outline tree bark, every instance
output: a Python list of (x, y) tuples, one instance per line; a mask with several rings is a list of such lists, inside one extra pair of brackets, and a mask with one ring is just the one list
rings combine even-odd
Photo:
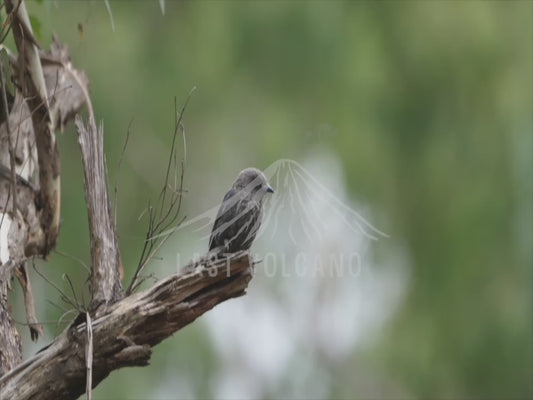
[(97, 128), (92, 114), (89, 118), (88, 128), (84, 126), (81, 117), (77, 116), (76, 120), (84, 170), (86, 199), (88, 210), (91, 250), (92, 269), (91, 290), (92, 296), (90, 310), (94, 310), (112, 303), (121, 298), (123, 294), (120, 273), (121, 262), (117, 238), (111, 212), (107, 189), (103, 145), (103, 123)]
[[(2, 72), (2, 99), (0, 121), (0, 336), (0, 376), (12, 368), (21, 361), (20, 339), (8, 307), (7, 296), (15, 270), (23, 283), (26, 306), (33, 307), (33, 301), (29, 276), (25, 273), (24, 264), (29, 257), (46, 257), (57, 241), (59, 231), (60, 209), (60, 164), (58, 148), (54, 131), (56, 127), (62, 128), (83, 105), (87, 97), (87, 79), (83, 73), (75, 70), (71, 65), (67, 48), (54, 40), (50, 52), (41, 52), (33, 36), (24, 2), (15, 0), (5, 0), (6, 8), (19, 53), (16, 57), (5, 46), (1, 51), (8, 56), (2, 59), (2, 71), (7, 70), (8, 62), (13, 72), (14, 92), (8, 102), (7, 80)], [(27, 314), (34, 340), (37, 333), (33, 309), (29, 308)], [(39, 178), (36, 182), (30, 183), (37, 170)]]
[(60, 209), (60, 166), (59, 149), (55, 134), (55, 119), (52, 114), (53, 110), (49, 107), (48, 91), (46, 85), (38, 46), (34, 36), (25, 4), (22, 0), (5, 0), (6, 10), (15, 16), (12, 24), (13, 34), (19, 53), (18, 63), (19, 67), (17, 81), (30, 108), (36, 146), (38, 155), (40, 196), (40, 203), (44, 207), (40, 213), (41, 226), (45, 235), (42, 248), (39, 249), (39, 254), (46, 256), (55, 246), (59, 233)]
[[(152, 347), (193, 321), (202, 314), (225, 300), (243, 295), (252, 276), (253, 262), (247, 252), (239, 252), (222, 259), (210, 260), (206, 258), (188, 265), (182, 273), (172, 275), (162, 280), (148, 290), (131, 295), (109, 307), (105, 316), (92, 320), (93, 348), (93, 388), (112, 371), (125, 366), (143, 366), (149, 363)], [(84, 314), (80, 314), (75, 322), (48, 346), (27, 361), (15, 368), (0, 379), (0, 398), (21, 400), (32, 399), (73, 399), (85, 392), (86, 372), (85, 365), (86, 327)]]

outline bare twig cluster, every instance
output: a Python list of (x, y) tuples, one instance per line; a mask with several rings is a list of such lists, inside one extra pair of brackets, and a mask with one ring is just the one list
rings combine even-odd
[[(183, 116), (191, 95), (196, 88), (193, 88), (180, 112), (177, 112), (176, 99), (175, 102), (175, 113), (176, 117), (172, 139), (172, 143), (171, 147), (163, 186), (158, 199), (158, 203), (155, 208), (149, 203), (145, 213), (147, 213), (148, 223), (145, 239), (139, 262), (134, 275), (126, 292), (127, 296), (136, 290), (146, 277), (141, 277), (141, 274), (146, 266), (178, 226), (183, 222), (184, 218), (177, 222), (180, 213), (182, 202), (184, 177), (186, 157), (186, 145), (185, 128), (183, 122)], [(182, 135), (183, 145), (183, 157), (178, 165), (176, 146), (177, 137), (180, 131)]]

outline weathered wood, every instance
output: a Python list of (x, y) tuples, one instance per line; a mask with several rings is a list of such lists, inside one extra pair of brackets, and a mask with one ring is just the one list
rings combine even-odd
[[(21, 339), (16, 328), (13, 320), (8, 310), (7, 297), (3, 294), (7, 292), (7, 288), (3, 288), (0, 293), (0, 342), (2, 346), (0, 349), (0, 375), (10, 370), (22, 361), (22, 350)], [(0, 279), (0, 285), (5, 285), (7, 284)], [(3, 399), (0, 394), (0, 399)]]
[(75, 122), (78, 130), (78, 141), (80, 146), (84, 169), (86, 201), (88, 209), (92, 268), (91, 291), (92, 297), (90, 309), (95, 310), (101, 306), (108, 306), (123, 296), (120, 274), (121, 259), (107, 190), (103, 145), (103, 127), (101, 123), (98, 129), (92, 116), (89, 117), (89, 122), (86, 128), (80, 116), (76, 116)]
[(13, 36), (19, 52), (18, 59), (18, 65), (20, 66), (16, 80), (30, 108), (38, 156), (39, 172), (40, 195), (43, 208), (40, 214), (40, 220), (46, 239), (41, 253), (46, 256), (51, 249), (55, 247), (59, 233), (60, 209), (60, 167), (59, 148), (56, 140), (54, 120), (50, 110), (46, 85), (38, 48), (33, 33), (26, 8), (24, 2), (13, 0), (5, 0), (6, 8), (8, 12), (14, 11), (14, 18), (12, 24)]
[[(239, 252), (226, 258), (210, 261), (205, 259), (188, 265), (182, 273), (172, 275), (162, 280), (146, 291), (133, 294), (112, 305), (103, 316), (93, 320), (92, 327), (94, 353), (92, 370), (94, 387), (116, 369), (127, 366), (143, 366), (149, 363), (152, 347), (193, 321), (205, 312), (227, 299), (243, 295), (252, 276), (253, 262), (247, 252)], [(0, 399), (74, 399), (85, 392), (86, 370), (84, 350), (86, 343), (85, 314), (80, 314), (79, 323), (68, 328), (53, 342), (30, 359), (16, 367), (0, 379)]]
[[(10, 81), (9, 76), (2, 80), (2, 108), (0, 130), (0, 298), (0, 376), (21, 361), (20, 339), (7, 305), (7, 294), (14, 270), (20, 271), (27, 258), (34, 256), (45, 257), (55, 245), (59, 232), (60, 210), (60, 164), (58, 148), (54, 131), (56, 127), (62, 128), (82, 106), (87, 98), (87, 79), (84, 73), (74, 69), (71, 64), (67, 48), (54, 39), (50, 51), (41, 52), (36, 44), (24, 3), (18, 0), (5, 0), (6, 10), (11, 13), (8, 20), (12, 21), (13, 36), (19, 50), (18, 57), (3, 46), (2, 56), (6, 55), (13, 72), (11, 76), (14, 83), (14, 93), (10, 93), (8, 102), (6, 82)], [(33, 339), (39, 330), (33, 310), (29, 276), (25, 275), (23, 283), (29, 323)], [(2, 57), (2, 71), (8, 72), (8, 64)], [(39, 178), (35, 183), (33, 179), (38, 166)]]

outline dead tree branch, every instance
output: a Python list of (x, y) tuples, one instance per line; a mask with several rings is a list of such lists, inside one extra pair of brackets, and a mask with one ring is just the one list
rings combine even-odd
[[(124, 366), (143, 366), (149, 363), (152, 347), (193, 321), (204, 313), (225, 300), (243, 295), (252, 276), (253, 262), (247, 252), (240, 252), (223, 259), (209, 261), (205, 259), (190, 264), (183, 271), (191, 271), (172, 275), (162, 280), (148, 290), (134, 294), (112, 305), (107, 314), (92, 321), (93, 360), (92, 367), (93, 388), (113, 371)], [(85, 358), (86, 337), (86, 316), (83, 312), (73, 325), (62, 333), (56, 340), (32, 358), (16, 367), (0, 379), (0, 398), (21, 400), (37, 398), (42, 399), (76, 398), (85, 392), (87, 369)]]
[[(0, 376), (21, 361), (22, 353), (19, 336), (8, 309), (7, 294), (15, 271), (24, 290), (26, 308), (31, 334), (34, 339), (40, 330), (33, 308), (33, 299), (29, 277), (23, 264), (33, 256), (46, 257), (57, 241), (59, 232), (60, 210), (60, 158), (54, 130), (63, 127), (80, 109), (87, 97), (87, 79), (83, 73), (75, 70), (71, 64), (67, 48), (54, 39), (50, 51), (41, 52), (35, 40), (24, 2), (20, 0), (4, 0), (9, 16), (2, 28), (0, 47), (2, 54), (2, 96), (0, 118), (0, 320)], [(4, 34), (11, 30), (18, 49), (18, 55), (13, 53), (3, 44)], [(13, 88), (9, 91), (8, 82), (13, 82)], [(37, 170), (37, 164), (39, 180), (34, 180)]]
[(27, 11), (24, 2), (15, 0), (5, 0), (6, 8), (9, 13), (16, 9), (12, 24), (13, 34), (19, 53), (19, 73), (18, 82), (31, 110), (32, 119), (38, 155), (41, 204), (43, 204), (43, 211), (41, 215), (41, 225), (46, 235), (46, 239), (42, 252), (45, 256), (56, 244), (59, 233), (60, 209), (60, 165), (59, 150), (55, 135), (54, 119), (50, 110), (46, 85), (38, 47), (32, 29)]
[(91, 287), (92, 299), (90, 309), (95, 310), (102, 305), (108, 305), (122, 297), (122, 285), (120, 279), (120, 255), (117, 238), (113, 221), (106, 183), (107, 181), (104, 161), (103, 140), (103, 124), (97, 129), (93, 116), (90, 116), (88, 126), (84, 126), (81, 117), (77, 116), (75, 121), (78, 131), (84, 169), (86, 201), (87, 201), (91, 247), (92, 273)]

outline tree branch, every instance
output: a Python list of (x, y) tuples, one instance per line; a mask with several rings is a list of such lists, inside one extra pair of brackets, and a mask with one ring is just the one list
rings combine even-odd
[(11, 12), (16, 9), (12, 24), (13, 34), (19, 53), (19, 83), (22, 87), (22, 91), (30, 107), (38, 155), (41, 204), (43, 204), (43, 210), (40, 216), (41, 224), (46, 235), (46, 241), (41, 253), (45, 255), (55, 246), (59, 233), (60, 209), (60, 165), (59, 150), (55, 135), (54, 119), (50, 112), (46, 86), (37, 43), (34, 37), (26, 7), (22, 0), (5, 0), (7, 12)]
[[(230, 298), (243, 295), (252, 276), (253, 262), (248, 252), (240, 252), (223, 259), (210, 260), (206, 257), (185, 267), (184, 272), (172, 275), (162, 280), (148, 290), (134, 294), (112, 305), (107, 314), (92, 321), (93, 347), (94, 351), (92, 368), (93, 388), (113, 371), (124, 366), (143, 366), (149, 363), (152, 347), (182, 328), (216, 305)], [(0, 379), (0, 398), (21, 400), (37, 398), (43, 399), (76, 398), (85, 391), (86, 375), (85, 350), (86, 334), (86, 317), (84, 313), (53, 342), (30, 359), (16, 367)]]
[(75, 122), (78, 130), (78, 134), (84, 168), (86, 200), (88, 209), (89, 224), (91, 247), (92, 272), (91, 287), (92, 299), (90, 309), (95, 310), (102, 305), (108, 305), (122, 297), (122, 285), (120, 279), (120, 254), (107, 191), (103, 146), (103, 128), (102, 123), (97, 130), (93, 115), (89, 117), (89, 125), (85, 127), (80, 116), (76, 116)]
[[(62, 128), (79, 110), (87, 98), (87, 78), (83, 72), (75, 70), (70, 61), (67, 47), (54, 39), (50, 51), (41, 52), (33, 34), (27, 11), (23, 0), (4, 0), (9, 16), (2, 29), (2, 38), (0, 42), (0, 51), (6, 54), (11, 68), (8, 75), (5, 60), (2, 56), (2, 97), (0, 117), (0, 344), (0, 376), (22, 360), (22, 350), (18, 333), (8, 310), (7, 297), (14, 271), (19, 272), (24, 290), (27, 313), (32, 339), (36, 339), (36, 334), (40, 329), (33, 311), (33, 304), (29, 278), (24, 269), (24, 262), (31, 256), (46, 257), (56, 243), (59, 233), (60, 209), (60, 159), (55, 134), (56, 127)], [(11, 28), (19, 55), (14, 55), (4, 44), (5, 35)], [(39, 167), (39, 178), (37, 182), (33, 180), (37, 162)], [(8, 81), (13, 82), (13, 93), (6, 93)], [(9, 199), (12, 205), (9, 210)]]

